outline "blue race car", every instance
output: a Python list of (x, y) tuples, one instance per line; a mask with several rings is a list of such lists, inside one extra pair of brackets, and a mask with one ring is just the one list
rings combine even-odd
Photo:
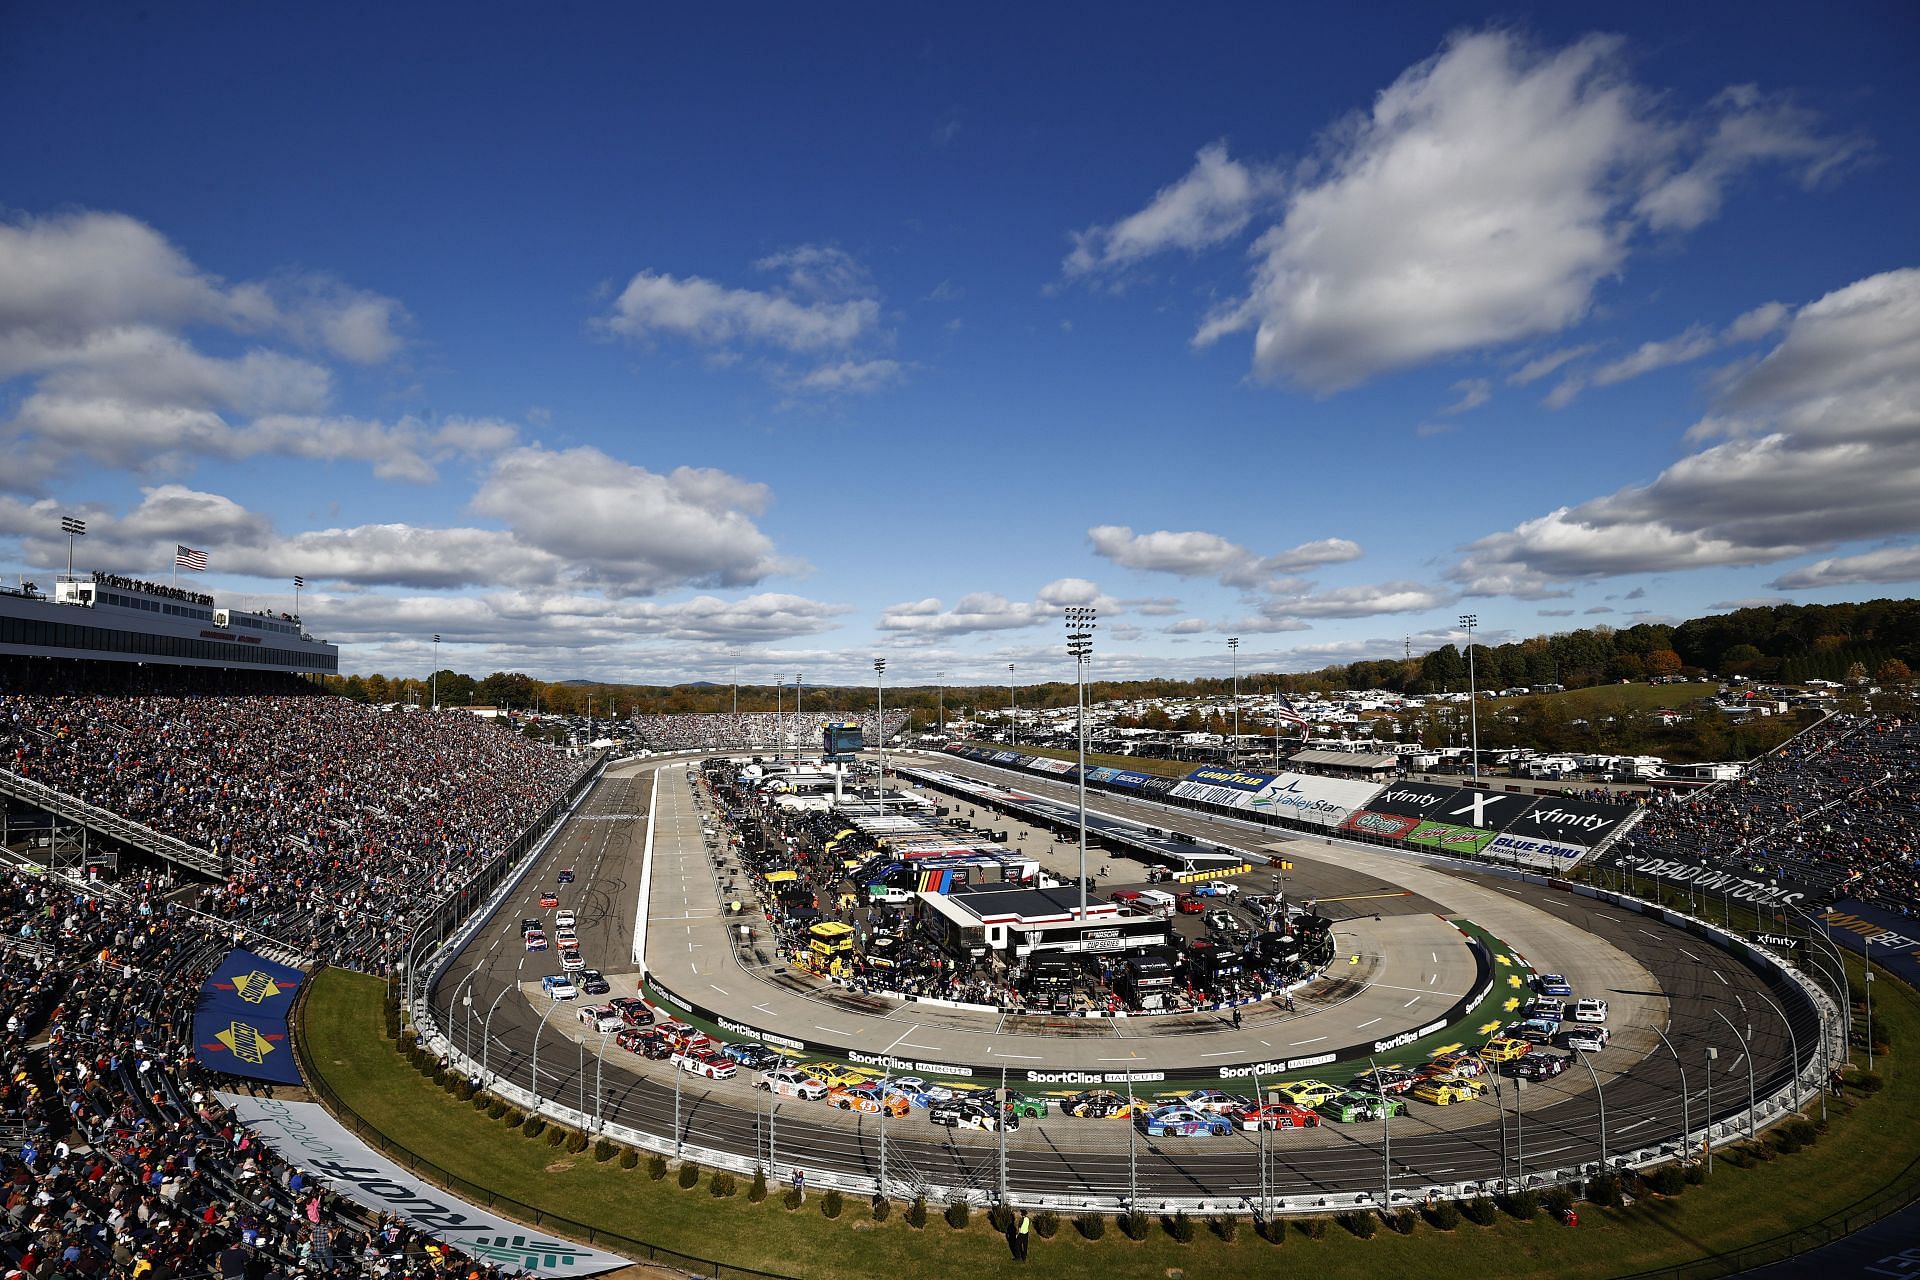
[(1184, 1107), (1166, 1107), (1149, 1113), (1141, 1118), (1140, 1124), (1148, 1136), (1214, 1137), (1230, 1135), (1233, 1127), (1232, 1121), (1223, 1116), (1208, 1114)]
[(1536, 990), (1544, 996), (1567, 998), (1573, 996), (1573, 990), (1564, 976), (1550, 973), (1537, 976), (1534, 983)]

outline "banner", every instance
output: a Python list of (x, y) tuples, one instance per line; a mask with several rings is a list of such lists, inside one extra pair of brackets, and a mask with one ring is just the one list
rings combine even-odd
[(1130, 789), (1138, 787), (1150, 776), (1137, 772), (1104, 767), (1088, 769), (1087, 780), (1091, 783), (1106, 784)]
[(1535, 801), (1534, 795), (1462, 789), (1450, 796), (1426, 816), (1434, 820), (1458, 826), (1480, 828), (1488, 830), (1503, 830), (1527, 807)]
[(1495, 836), (1496, 832), (1425, 820), (1404, 838), (1406, 843), (1452, 852), (1480, 852)]
[(1073, 772), (1076, 767), (1074, 763), (1070, 761), (1048, 758), (1037, 758), (1031, 761), (1029, 768), (1035, 772), (1047, 774), (1065, 774)]
[(1442, 785), (1411, 783), (1396, 783), (1371, 799), (1366, 806), (1371, 812), (1421, 819), (1431, 816), (1437, 812), (1442, 804), (1461, 794), (1460, 789)]
[(287, 1017), (296, 993), (305, 976), (302, 971), (272, 961), (245, 949), (234, 949), (203, 983), (195, 1005), (193, 1027), (197, 1061), (211, 1070), (237, 1076), (294, 1085), (303, 1084), (288, 1037)]
[(1528, 808), (1507, 822), (1503, 830), (1517, 835), (1565, 845), (1592, 847), (1602, 842), (1610, 833), (1635, 812), (1633, 805), (1607, 804), (1557, 797), (1540, 797)]
[(1422, 823), (1420, 819), (1395, 813), (1384, 813), (1369, 809), (1355, 812), (1340, 824), (1340, 829), (1366, 836), (1395, 840), (1403, 839)]
[(1630, 851), (1613, 858), (1611, 864), (1623, 870), (1677, 887), (1691, 885), (1697, 890), (1743, 902), (1765, 905), (1809, 905), (1823, 895), (1817, 887), (1792, 880), (1744, 870), (1729, 870), (1705, 865), (1693, 860), (1661, 855), (1646, 855)]
[(1170, 778), (1153, 776), (1142, 776), (1138, 784), (1138, 789), (1144, 793), (1151, 795), (1165, 795), (1171, 793), (1175, 785), (1175, 780)]
[(1911, 986), (1920, 987), (1920, 922), (1900, 916), (1878, 905), (1852, 900), (1841, 900), (1818, 915), (1829, 934), (1843, 946), (1856, 952), (1869, 955), (1874, 962), (1889, 969)]
[(1570, 867), (1589, 851), (1585, 846), (1571, 845), (1503, 832), (1484, 848), (1489, 856), (1547, 869), (1562, 870)]
[(551, 1276), (589, 1276), (632, 1265), (629, 1259), (557, 1239), (499, 1217), (429, 1185), (360, 1141), (317, 1104), (271, 1100), (222, 1093), (218, 1096), (240, 1121), (284, 1159), (322, 1180), (327, 1189), (378, 1213), (394, 1215), (471, 1256), (511, 1271), (524, 1271)]
[(1367, 808), (1380, 789), (1379, 784), (1366, 781), (1287, 773), (1277, 777), (1264, 792), (1251, 798), (1248, 808), (1269, 813), (1284, 819), (1330, 827), (1338, 825), (1354, 812)]
[[(1273, 782), (1276, 775), (1212, 766), (1205, 766), (1192, 771), (1181, 781), (1253, 792), (1263, 791)], [(1184, 794), (1177, 787), (1174, 794)]]

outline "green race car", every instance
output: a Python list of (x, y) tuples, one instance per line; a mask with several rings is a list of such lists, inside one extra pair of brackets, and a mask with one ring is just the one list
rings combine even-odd
[(1407, 1103), (1402, 1099), (1389, 1096), (1383, 1101), (1377, 1094), (1350, 1091), (1328, 1100), (1318, 1107), (1319, 1113), (1330, 1119), (1343, 1123), (1353, 1123), (1379, 1120), (1384, 1110), (1388, 1116), (1405, 1114)]
[(1014, 1090), (1007, 1090), (1003, 1099), (1003, 1106), (1007, 1113), (1017, 1118), (1044, 1118), (1049, 1114), (1050, 1100), (1046, 1098), (1027, 1095)]

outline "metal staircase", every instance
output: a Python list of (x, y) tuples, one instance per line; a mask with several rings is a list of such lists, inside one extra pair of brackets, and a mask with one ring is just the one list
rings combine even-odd
[(87, 803), (77, 798), (6, 770), (0, 768), (0, 794), (42, 810), (57, 818), (125, 846), (139, 849), (202, 874), (217, 877), (222, 874), (221, 859), (214, 853)]

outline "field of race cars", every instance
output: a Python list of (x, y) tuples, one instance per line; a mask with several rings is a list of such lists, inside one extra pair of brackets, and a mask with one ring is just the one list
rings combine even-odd
[[(679, 769), (650, 773), (606, 780), (486, 926), (442, 965), (431, 999), (453, 1048), (487, 1088), (539, 1097), (608, 1132), (782, 1169), (801, 1164), (815, 1183), (941, 1189), (1038, 1202), (1202, 1195), (1226, 1207), (1309, 1205), (1329, 1194), (1379, 1195), (1383, 1130), (1391, 1129), (1395, 1192), (1564, 1175), (1595, 1163), (1603, 1140), (1599, 1102), (1612, 1114), (1604, 1149), (1613, 1157), (1686, 1150), (1704, 1128), (1704, 1069), (1680, 1087), (1684, 1059), (1661, 1057), (1655, 1035), (1626, 1027), (1633, 1050), (1620, 1047), (1609, 1010), (1645, 995), (1581, 982), (1578, 972), (1538, 972), (1557, 957), (1529, 948), (1532, 966), (1516, 965), (1494, 1016), (1359, 1062), (1210, 1083), (1150, 1080), (1151, 1070), (1113, 1072), (1135, 1078), (1060, 1087), (1026, 1081), (1039, 1055), (998, 1079), (954, 1079), (810, 1054), (694, 1022), (646, 995), (633, 956), (636, 923), (700, 911), (696, 896), (663, 878), (694, 875), (707, 855), (696, 810), (676, 791)], [(1634, 953), (1658, 986), (1666, 1042), (1725, 1044), (1729, 1078), (1715, 1088), (1722, 1137), (1740, 1127), (1749, 1062), (1758, 1096), (1780, 1089), (1821, 1038), (1809, 1007), (1797, 1029), (1787, 1011), (1798, 993), (1684, 933), (1629, 912), (1519, 881), (1495, 887), (1568, 936), (1589, 930)], [(713, 987), (753, 1020), (755, 978), (716, 954)], [(686, 867), (674, 872), (666, 852), (677, 805)], [(1748, 1013), (1750, 1025), (1720, 1034), (1720, 1004)], [(1770, 1005), (1783, 1014), (1769, 1026), (1753, 1015)], [(652, 904), (637, 902), (650, 874)]]

